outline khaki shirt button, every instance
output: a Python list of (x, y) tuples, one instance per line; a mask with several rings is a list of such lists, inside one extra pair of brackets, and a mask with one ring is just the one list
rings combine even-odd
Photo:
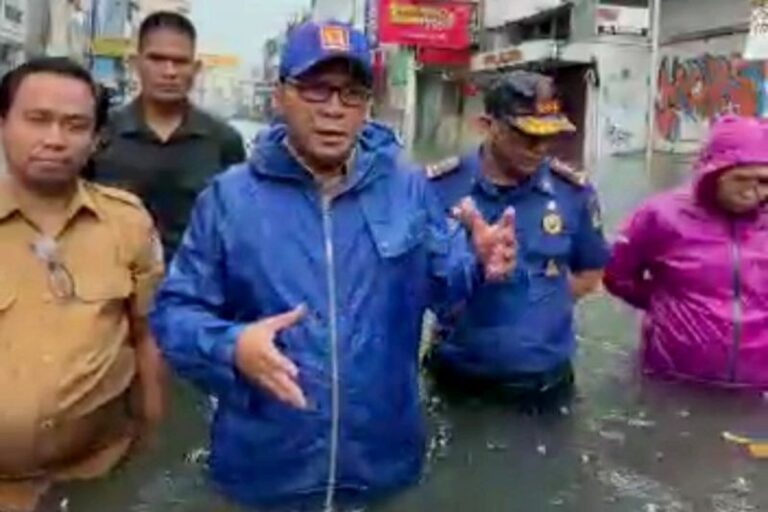
[(43, 430), (52, 430), (54, 427), (54, 422), (51, 420), (45, 420), (40, 425)]

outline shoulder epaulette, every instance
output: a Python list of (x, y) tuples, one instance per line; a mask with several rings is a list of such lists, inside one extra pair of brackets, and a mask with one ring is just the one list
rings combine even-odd
[(585, 187), (589, 182), (587, 173), (583, 170), (577, 169), (571, 165), (556, 158), (553, 158), (550, 162), (550, 168), (555, 175), (574, 185), (581, 187)]
[(429, 164), (424, 168), (428, 179), (436, 179), (456, 171), (460, 165), (460, 157), (451, 157), (432, 164)]
[(143, 209), (143, 203), (137, 196), (132, 193), (116, 188), (93, 183), (88, 184), (96, 193), (101, 194), (107, 197), (132, 206)]

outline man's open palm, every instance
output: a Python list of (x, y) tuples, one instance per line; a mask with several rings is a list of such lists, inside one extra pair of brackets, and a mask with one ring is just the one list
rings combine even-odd
[(235, 363), (237, 368), (244, 376), (270, 393), (276, 398), (285, 403), (300, 409), (305, 409), (307, 405), (307, 400), (298, 383), (299, 370), (293, 362), (282, 354), (275, 345), (275, 339), (280, 332), (297, 324), (306, 314), (306, 306), (301, 306), (294, 310), (278, 315), (267, 318), (251, 325), (244, 330), (237, 342), (235, 356)]

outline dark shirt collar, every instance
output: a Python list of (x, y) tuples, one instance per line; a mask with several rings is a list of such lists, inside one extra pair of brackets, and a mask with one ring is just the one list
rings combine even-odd
[(548, 196), (554, 196), (554, 186), (552, 180), (551, 172), (549, 169), (549, 160), (545, 158), (532, 176), (516, 186), (512, 186), (506, 187), (497, 185), (488, 180), (482, 171), (483, 167), (483, 147), (481, 146), (478, 151), (474, 152), (470, 157), (473, 161), (473, 166), (477, 171), (475, 176), (475, 180), (478, 187), (485, 193), (492, 196), (500, 196), (508, 193), (519, 194), (530, 190), (534, 190)]
[[(117, 131), (122, 135), (142, 135), (155, 138), (157, 137), (146, 123), (141, 105), (140, 98), (137, 98), (126, 107), (115, 119)], [(169, 142), (174, 140), (191, 137), (204, 137), (211, 134), (211, 124), (205, 114), (193, 105), (189, 103), (186, 114), (181, 124), (169, 139)]]

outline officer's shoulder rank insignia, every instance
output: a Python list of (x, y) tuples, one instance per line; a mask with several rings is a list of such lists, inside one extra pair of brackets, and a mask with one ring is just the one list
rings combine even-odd
[(450, 157), (435, 163), (429, 164), (424, 168), (428, 179), (436, 179), (449, 174), (458, 170), (460, 162), (459, 157)]
[(585, 187), (588, 183), (588, 177), (585, 171), (577, 169), (571, 165), (557, 158), (553, 158), (550, 162), (550, 168), (554, 174), (574, 185), (581, 187)]

